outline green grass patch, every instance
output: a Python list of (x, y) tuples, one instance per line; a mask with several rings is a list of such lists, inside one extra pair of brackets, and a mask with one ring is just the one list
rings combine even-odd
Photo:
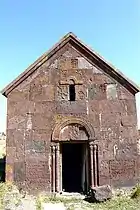
[(5, 183), (0, 183), (0, 210), (4, 210), (8, 205), (11, 206), (17, 206), (19, 205), (21, 201), (17, 187), (11, 183), (7, 183), (9, 182)]
[(67, 210), (73, 210), (77, 209), (86, 210), (136, 210), (140, 209), (140, 199), (135, 200), (135, 199), (119, 197), (102, 203), (89, 203), (85, 201), (74, 197), (70, 198), (66, 198), (62, 196), (58, 197), (53, 195), (53, 196), (43, 196), (37, 199), (37, 210), (41, 210), (41, 202), (52, 203), (56, 203), (63, 202)]

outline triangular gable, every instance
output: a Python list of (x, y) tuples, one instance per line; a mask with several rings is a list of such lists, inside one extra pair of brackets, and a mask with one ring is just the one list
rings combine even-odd
[(50, 50), (45, 53), (39, 58), (22, 73), (12, 82), (1, 91), (1, 93), (5, 96), (6, 96), (16, 87), (29, 76), (40, 66), (45, 62), (50, 59), (53, 55), (67, 43), (69, 42), (79, 51), (92, 63), (98, 66), (99, 67), (108, 74), (115, 79), (124, 86), (131, 92), (134, 94), (140, 91), (140, 88), (129, 79), (121, 72), (109, 63), (102, 57), (86, 45), (77, 38), (78, 37), (71, 32), (67, 34), (60, 40), (60, 41), (53, 46)]

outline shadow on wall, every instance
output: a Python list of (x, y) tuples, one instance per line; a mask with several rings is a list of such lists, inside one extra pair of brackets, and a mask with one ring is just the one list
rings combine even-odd
[(5, 176), (6, 172), (5, 174), (6, 164), (6, 156), (2, 158), (0, 158), (0, 182), (5, 182)]

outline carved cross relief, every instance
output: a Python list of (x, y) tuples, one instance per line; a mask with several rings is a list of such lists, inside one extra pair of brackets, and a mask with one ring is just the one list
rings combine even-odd
[(75, 77), (73, 80), (71, 76), (71, 79), (69, 79), (65, 81), (60, 81), (60, 85), (57, 88), (57, 96), (59, 101), (62, 100), (70, 100), (70, 91), (71, 89), (74, 90), (75, 94), (75, 100), (83, 100), (87, 98), (87, 89), (83, 83), (84, 82), (75, 79)]

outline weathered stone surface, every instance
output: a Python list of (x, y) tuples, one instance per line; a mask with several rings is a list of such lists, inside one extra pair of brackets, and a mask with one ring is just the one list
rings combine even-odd
[(132, 114), (134, 115), (122, 115), (121, 118), (122, 122), (122, 126), (131, 127), (132, 126), (136, 126), (137, 125), (136, 114)]
[(87, 109), (86, 102), (84, 101), (73, 101), (75, 102), (71, 101), (65, 101), (67, 102), (63, 101), (59, 102), (61, 103), (57, 103), (57, 113), (60, 114), (84, 114), (82, 113), (86, 114), (87, 113)]
[(90, 194), (91, 195), (89, 195), (87, 200), (89, 200), (91, 202), (101, 202), (111, 199), (113, 194), (112, 193), (111, 187), (108, 185), (103, 185), (105, 186), (94, 187), (94, 188), (92, 187), (90, 191), (91, 191)]
[(119, 159), (126, 160), (136, 159), (137, 157), (137, 144), (127, 144), (126, 146), (126, 142), (122, 143), (119, 143), (117, 146), (116, 155), (116, 159), (119, 160)]
[(28, 100), (29, 98), (29, 86), (25, 89), (27, 90), (24, 90), (20, 89), (22, 90), (17, 89), (13, 90), (9, 95), (9, 101), (7, 102), (14, 101), (16, 102)]
[(35, 140), (44, 141), (46, 145), (50, 142), (48, 141), (51, 137), (51, 131), (49, 134), (49, 130), (47, 128), (45, 129), (38, 129), (33, 131), (33, 138), (31, 139)]
[(47, 209), (52, 210), (59, 210), (57, 209), (62, 210), (66, 210), (66, 208), (63, 203), (55, 203), (57, 204), (51, 203), (43, 203), (41, 204), (42, 206), (42, 210), (49, 210)]
[(130, 99), (134, 100), (134, 98), (135, 98), (133, 94), (128, 91), (130, 90), (128, 90), (124, 87), (120, 86), (119, 89), (118, 93), (119, 91), (119, 96), (118, 96), (120, 100), (125, 99)]
[(31, 155), (35, 156), (33, 155), (37, 154), (38, 154), (38, 155), (43, 153), (45, 156), (45, 150), (46, 146), (45, 148), (46, 144), (45, 146), (45, 141), (35, 140), (27, 142), (26, 143), (25, 149), (26, 157), (28, 155), (32, 156)]
[(17, 129), (15, 130), (19, 129), (23, 129), (25, 126), (26, 119), (26, 115), (22, 115), (18, 114), (20, 115), (16, 115), (12, 118), (8, 119), (8, 127), (7, 125), (8, 129)]
[(98, 183), (102, 186), (103, 185), (110, 184), (109, 175), (110, 171), (109, 173), (109, 161), (105, 160), (101, 160), (101, 157), (99, 161), (100, 167), (100, 172), (99, 170), (100, 176), (100, 183)]
[(45, 84), (43, 87), (41, 84), (34, 84), (34, 82), (31, 86), (30, 93), (30, 100), (37, 101), (53, 101), (54, 99), (54, 87), (53, 85), (49, 85)]
[(77, 85), (75, 86), (76, 92), (76, 100), (86, 100), (87, 98), (87, 93), (88, 95), (86, 87), (83, 85)]
[(65, 100), (67, 101), (68, 99), (68, 85), (59, 85), (57, 88), (57, 99), (58, 101)]
[(36, 161), (35, 163), (35, 160), (33, 160), (29, 162), (27, 160), (26, 167), (26, 176), (27, 180), (32, 181), (34, 180), (35, 182), (40, 180), (44, 180), (47, 174), (47, 168), (48, 170), (47, 161)]
[(106, 89), (105, 84), (99, 84), (101, 85), (97, 84), (93, 84), (89, 86), (88, 89), (88, 95), (90, 100), (102, 100), (106, 98)]
[(116, 84), (108, 84), (106, 88), (107, 88), (107, 99), (111, 100), (112, 99), (116, 99), (117, 97), (117, 91)]
[(21, 209), (25, 210), (29, 209), (34, 210), (36, 210), (36, 203), (35, 198), (34, 200), (31, 196), (31, 198), (26, 199), (28, 198), (26, 198), (22, 200), (22, 208), (18, 210), (23, 210)]
[(135, 177), (135, 161), (133, 160), (121, 160), (115, 161), (117, 160), (111, 160), (109, 163), (110, 170), (111, 182), (112, 184), (114, 180), (121, 182), (122, 182), (122, 183), (127, 181), (129, 180), (133, 180)]
[(15, 162), (14, 167), (14, 180), (18, 182), (22, 182), (25, 181), (25, 162)]

